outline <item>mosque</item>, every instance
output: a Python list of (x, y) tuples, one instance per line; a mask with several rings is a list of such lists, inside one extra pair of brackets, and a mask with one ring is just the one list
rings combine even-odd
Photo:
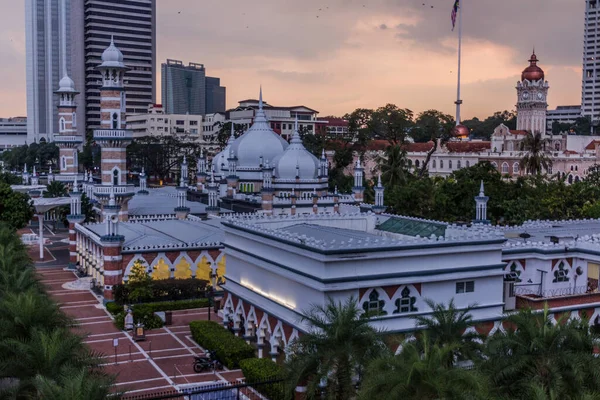
[[(324, 305), (328, 298), (343, 301), (353, 296), (375, 326), (393, 333), (415, 331), (414, 316), (431, 313), (426, 300), (447, 304), (453, 298), (458, 308), (471, 307), (477, 333), (492, 334), (505, 329), (504, 314), (523, 307), (542, 309), (547, 303), (554, 322), (562, 315), (578, 319), (587, 318), (590, 324), (600, 325), (600, 220), (572, 221), (532, 221), (516, 227), (495, 227), (487, 219), (487, 202), (483, 182), (476, 197), (476, 218), (470, 226), (458, 226), (436, 221), (386, 214), (382, 181), (375, 186), (375, 205), (363, 205), (363, 168), (358, 161), (355, 165), (353, 194), (328, 193), (328, 159), (315, 157), (303, 147), (297, 129), (288, 143), (271, 130), (261, 106), (254, 123), (240, 138), (231, 137), (225, 149), (210, 161), (200, 154), (195, 183), (190, 182), (187, 161), (182, 162), (179, 187), (148, 189), (144, 172), (137, 187), (126, 182), (126, 146), (134, 139), (124, 125), (125, 93), (122, 82), (126, 69), (120, 52), (112, 42), (102, 56), (101, 129), (94, 131), (94, 138), (102, 147), (102, 177), (96, 184), (87, 173), (80, 177), (72, 148), (79, 140), (71, 130), (75, 91), (66, 78), (59, 91), (68, 99), (60, 104), (65, 128), (60, 135), (62, 168), (56, 179), (72, 183), (69, 223), (71, 264), (95, 278), (107, 302), (113, 299), (113, 286), (127, 280), (133, 264), (143, 264), (153, 279), (199, 278), (220, 284), (224, 292), (220, 312), (224, 323), (256, 347), (259, 357), (279, 358), (290, 342), (310, 329), (301, 316), (311, 305)], [(82, 192), (94, 199), (102, 222), (85, 225), (81, 210)], [(225, 203), (252, 208), (252, 213), (234, 213), (220, 206)], [(188, 201), (188, 196), (195, 193), (207, 203)]]

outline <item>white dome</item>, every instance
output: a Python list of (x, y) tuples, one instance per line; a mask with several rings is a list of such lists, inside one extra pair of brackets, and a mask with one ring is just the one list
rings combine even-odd
[(233, 124), (232, 125), (231, 135), (228, 140), (226, 147), (219, 153), (213, 158), (212, 163), (213, 168), (216, 175), (222, 173), (223, 167), (228, 170), (228, 160), (231, 150), (232, 144), (234, 143), (235, 139), (234, 133)]
[(71, 78), (66, 75), (59, 81), (59, 92), (75, 92), (75, 86), (74, 82)]
[(273, 165), (275, 169), (275, 175), (277, 179), (294, 180), (298, 175), (301, 180), (309, 180), (318, 178), (319, 166), (319, 160), (304, 147), (299, 135), (296, 121), (296, 128), (289, 146), (284, 153), (276, 157), (273, 161)]
[(268, 162), (272, 165), (272, 161), (288, 147), (288, 143), (271, 129), (262, 106), (262, 90), (261, 90), (259, 106), (253, 125), (241, 136), (232, 144), (233, 151), (238, 160), (237, 163), (238, 167), (259, 167), (261, 156), (264, 162)]
[(101, 56), (102, 60), (102, 66), (111, 67), (124, 67), (123, 61), (124, 59), (122, 52), (116, 47), (111, 36), (111, 42), (109, 46), (105, 49)]

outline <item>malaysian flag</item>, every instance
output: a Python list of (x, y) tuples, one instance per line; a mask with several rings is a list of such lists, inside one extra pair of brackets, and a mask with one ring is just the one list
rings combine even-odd
[(454, 30), (456, 23), (456, 19), (459, 7), (459, 1), (461, 0), (455, 0), (454, 5), (452, 9), (451, 17), (452, 25), (452, 30)]

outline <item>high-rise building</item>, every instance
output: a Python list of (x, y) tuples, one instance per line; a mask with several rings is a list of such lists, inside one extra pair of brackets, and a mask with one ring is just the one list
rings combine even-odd
[(598, 74), (600, 73), (599, 57), (596, 53), (600, 49), (599, 42), (597, 42), (597, 24), (600, 23), (600, 1), (596, 0), (586, 0), (584, 38), (583, 60), (582, 83), (582, 116), (591, 117), (594, 122), (600, 120), (600, 91), (597, 86), (600, 82)]
[(226, 109), (226, 88), (220, 85), (220, 78), (210, 77), (206, 77), (206, 114), (224, 113)]
[(150, 103), (155, 103), (155, 93), (156, 73), (155, 69), (156, 49), (156, 7), (155, 0), (130, 0), (126, 1), (108, 0), (86, 0), (84, 6), (84, 16), (85, 76), (86, 123), (88, 128), (99, 128), (101, 119), (100, 92), (103, 78), (96, 68), (101, 61), (102, 51), (108, 47), (112, 38), (123, 54), (124, 62), (128, 69), (127, 78), (124, 84), (127, 95), (127, 113), (144, 113)]
[(26, 35), (26, 76), (27, 98), (27, 142), (30, 143), (42, 140), (51, 141), (58, 130), (58, 97), (54, 94), (61, 78), (67, 74), (71, 74), (73, 67), (71, 60), (67, 55), (74, 52), (73, 28), (72, 14), (78, 7), (78, 1), (66, 0), (25, 0), (26, 21), (25, 25)]
[(186, 67), (182, 61), (168, 59), (167, 62), (162, 64), (161, 71), (162, 104), (167, 114), (193, 114), (200, 115), (211, 114), (219, 112), (225, 112), (226, 94), (226, 88), (220, 85), (220, 78), (207, 77), (205, 68), (203, 64), (190, 63)]

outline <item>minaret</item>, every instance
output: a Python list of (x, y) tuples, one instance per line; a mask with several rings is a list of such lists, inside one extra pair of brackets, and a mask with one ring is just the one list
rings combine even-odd
[(54, 173), (53, 175), (52, 167), (49, 167), (49, 170), (47, 178), (48, 184), (49, 184), (55, 180)]
[(516, 107), (517, 113), (517, 130), (526, 130), (534, 133), (538, 132), (545, 136), (547, 129), (546, 123), (547, 103), (547, 97), (549, 89), (549, 85), (545, 78), (544, 72), (537, 64), (538, 60), (534, 50), (529, 61), (530, 65), (522, 72), (521, 79), (517, 84), (517, 91), (518, 99)]
[(180, 185), (176, 188), (177, 192), (178, 205), (175, 209), (177, 219), (182, 220), (186, 218), (190, 211), (190, 209), (187, 205), (187, 189), (188, 191), (187, 182), (187, 175), (188, 169), (187, 162), (185, 156), (183, 162), (181, 166), (181, 170)]
[(128, 69), (123, 62), (123, 55), (112, 39), (108, 48), (102, 53), (102, 63), (98, 68), (102, 78), (102, 86), (100, 90), (101, 116), (100, 129), (94, 130), (94, 140), (102, 147), (101, 158), (101, 184), (94, 187), (94, 194), (97, 200), (105, 207), (110, 195), (114, 195), (116, 204), (120, 206), (119, 219), (125, 222), (128, 218), (128, 202), (134, 194), (135, 186), (127, 184), (126, 147), (131, 143), (133, 136), (132, 131), (126, 129), (126, 122), (125, 117), (126, 103), (124, 83), (124, 74)]
[(218, 198), (218, 185), (215, 181), (214, 172), (214, 165), (211, 169), (210, 181), (208, 185), (208, 206), (206, 209), (207, 213), (213, 215), (219, 215)]
[(206, 184), (207, 174), (206, 164), (207, 162), (205, 154), (203, 149), (201, 149), (200, 156), (197, 161), (197, 192), (203, 192), (205, 188)]
[(146, 176), (144, 168), (143, 167), (139, 177), (140, 190), (136, 194), (143, 195), (148, 195), (149, 193), (147, 189), (147, 176)]
[(31, 185), (34, 186), (40, 185), (39, 184), (39, 177), (36, 171), (36, 168), (34, 164), (33, 171), (31, 178)]
[(262, 201), (262, 209), (265, 215), (273, 215), (273, 200), (274, 194), (273, 181), (273, 168), (269, 164), (269, 160), (265, 160), (262, 171), (263, 173), (263, 179), (261, 191)]
[(358, 159), (355, 165), (354, 172), (354, 186), (353, 188), (354, 198), (357, 203), (362, 203), (363, 199), (364, 190), (363, 181), (363, 175), (364, 169), (362, 168), (360, 159)]
[(488, 224), (491, 222), (487, 218), (487, 203), (490, 197), (485, 196), (484, 189), (484, 184), (482, 179), (480, 186), (480, 191), (479, 195), (474, 197), (476, 204), (476, 218), (473, 222), (475, 223)]
[(380, 214), (384, 212), (386, 208), (384, 205), (384, 188), (381, 181), (381, 174), (379, 174), (378, 177), (378, 182), (376, 186), (374, 187), (375, 195), (375, 204), (373, 208), (372, 209), (374, 213), (379, 214)]
[(76, 180), (82, 180), (82, 176), (79, 172), (78, 163), (78, 150), (83, 142), (83, 138), (77, 134), (76, 108), (75, 97), (79, 92), (75, 90), (75, 86), (73, 81), (67, 74), (65, 64), (63, 77), (59, 83), (59, 89), (55, 92), (59, 97), (58, 113), (59, 121), (59, 134), (54, 136), (53, 140), (59, 148), (59, 174), (54, 178), (58, 181), (71, 184)]
[(68, 267), (74, 270), (77, 262), (77, 247), (75, 225), (76, 224), (85, 222), (85, 217), (82, 213), (81, 204), (81, 198), (82, 194), (79, 190), (77, 178), (75, 179), (70, 195), (71, 199), (70, 208), (70, 214), (66, 217), (69, 225), (69, 263)]
[(24, 185), (28, 185), (29, 183), (29, 175), (27, 167), (27, 165), (25, 162), (22, 177), (22, 184)]
[[(108, 203), (103, 207), (104, 221), (106, 228), (105, 235), (101, 236), (100, 238), (104, 260), (104, 272), (101, 279), (101, 283), (104, 288), (103, 297), (104, 295), (104, 302), (114, 300), (113, 286), (122, 283), (123, 270), (121, 268), (122, 255), (121, 254), (122, 248), (125, 238), (119, 234), (118, 228), (120, 211), (121, 207), (117, 202), (116, 197), (114, 192), (110, 191)], [(115, 190), (118, 187), (108, 186), (111, 189)]]
[(321, 179), (327, 179), (328, 177), (328, 161), (325, 153), (325, 149), (324, 150), (323, 148), (322, 153), (320, 160), (320, 164), (319, 177)]
[(230, 153), (228, 159), (228, 166), (229, 174), (227, 177), (227, 185), (228, 187), (227, 192), (227, 196), (231, 198), (234, 197), (237, 190), (239, 179), (237, 175), (237, 163), (238, 159), (234, 153), (233, 149), (230, 149)]

